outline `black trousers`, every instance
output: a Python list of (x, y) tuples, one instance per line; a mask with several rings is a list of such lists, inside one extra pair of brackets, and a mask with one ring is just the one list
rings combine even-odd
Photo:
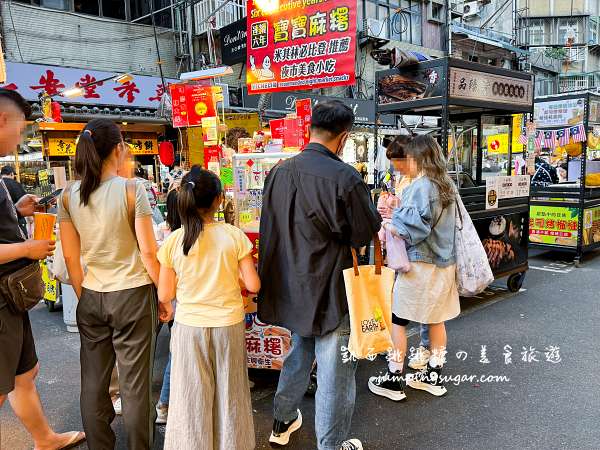
[(150, 450), (153, 445), (155, 414), (152, 398), (152, 374), (158, 318), (156, 290), (152, 284), (141, 287), (114, 292), (102, 293), (84, 289), (77, 308), (77, 319), (81, 343), (81, 413), (89, 450), (113, 450), (115, 446), (115, 434), (110, 426), (115, 416), (109, 392), (111, 374), (116, 360), (119, 368), (120, 395), (122, 399), (123, 417), (128, 436), (128, 450)]

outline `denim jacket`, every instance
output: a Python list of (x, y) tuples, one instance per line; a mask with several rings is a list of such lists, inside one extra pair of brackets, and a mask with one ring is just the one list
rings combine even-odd
[(433, 264), (439, 267), (447, 267), (455, 264), (455, 202), (442, 210), (437, 188), (426, 176), (415, 179), (403, 192), (401, 206), (393, 211), (392, 224), (398, 232), (406, 241), (408, 257), (411, 262), (423, 262)]

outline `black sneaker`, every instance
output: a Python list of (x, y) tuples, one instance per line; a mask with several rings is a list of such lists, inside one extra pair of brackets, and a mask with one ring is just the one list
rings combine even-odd
[(372, 377), (369, 379), (368, 386), (371, 392), (377, 395), (382, 396), (394, 401), (401, 401), (406, 400), (405, 387), (405, 381), (402, 373), (393, 373), (388, 370), (384, 376)]
[(361, 441), (357, 439), (351, 439), (342, 443), (340, 450), (363, 450), (363, 447)]
[(441, 396), (446, 395), (447, 391), (441, 379), (441, 368), (433, 368), (428, 364), (426, 368), (421, 371), (414, 374), (409, 379), (407, 376), (407, 383), (411, 388), (426, 391), (436, 396)]
[(301, 428), (302, 424), (302, 415), (300, 410), (298, 410), (298, 415), (296, 419), (289, 422), (284, 422), (276, 420), (274, 421), (273, 428), (269, 441), (272, 446), (284, 446), (288, 445), (291, 434)]

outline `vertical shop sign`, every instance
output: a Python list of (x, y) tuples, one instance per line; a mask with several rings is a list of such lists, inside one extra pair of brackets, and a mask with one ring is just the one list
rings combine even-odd
[(250, 94), (256, 94), (292, 90), (312, 89), (355, 84), (356, 14), (356, 4), (343, 0), (282, 0), (277, 11), (271, 13), (261, 10), (253, 0), (247, 0), (248, 17), (247, 22), (248, 49), (247, 54), (247, 85)]
[(216, 117), (216, 110), (213, 86), (181, 84), (173, 84), (169, 86), (172, 100), (173, 116), (173, 127), (200, 126), (204, 117)]

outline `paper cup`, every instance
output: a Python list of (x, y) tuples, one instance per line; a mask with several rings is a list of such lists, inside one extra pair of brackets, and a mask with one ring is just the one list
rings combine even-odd
[(50, 240), (52, 237), (54, 228), (56, 221), (56, 215), (47, 213), (39, 213), (35, 212), (34, 215), (34, 240)]

